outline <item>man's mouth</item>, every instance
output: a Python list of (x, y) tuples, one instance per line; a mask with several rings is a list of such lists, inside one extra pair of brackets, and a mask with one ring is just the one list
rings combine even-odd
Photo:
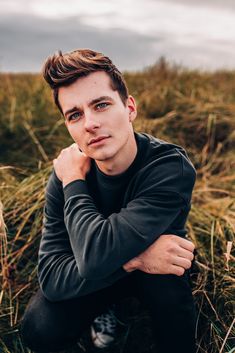
[(104, 135), (102, 136), (100, 136), (96, 138), (91, 139), (90, 141), (89, 139), (88, 145), (90, 145), (98, 142), (108, 138), (110, 136), (105, 135), (107, 136)]

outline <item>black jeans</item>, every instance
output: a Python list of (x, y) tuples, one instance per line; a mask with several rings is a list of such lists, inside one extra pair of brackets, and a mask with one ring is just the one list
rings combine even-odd
[(132, 296), (136, 297), (148, 308), (152, 322), (153, 333), (156, 344), (156, 353), (170, 353), (174, 352), (187, 353), (195, 353), (195, 327), (196, 319), (195, 308), (187, 273), (180, 277), (173, 275), (152, 275), (144, 273), (140, 271), (136, 271), (109, 287), (85, 296), (64, 301), (56, 302), (50, 302), (45, 298), (40, 290), (31, 298), (21, 322), (20, 332), (26, 346), (37, 352), (55, 352), (66, 348), (77, 341), (81, 335), (90, 325), (95, 317), (102, 313), (111, 303), (119, 302), (123, 298)]

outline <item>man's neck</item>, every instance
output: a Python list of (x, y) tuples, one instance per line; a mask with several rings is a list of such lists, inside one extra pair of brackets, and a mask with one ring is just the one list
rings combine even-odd
[(137, 145), (134, 134), (132, 135), (131, 135), (123, 149), (113, 158), (109, 160), (101, 161), (95, 161), (99, 169), (105, 174), (112, 176), (120, 174), (126, 171), (135, 159), (137, 152)]

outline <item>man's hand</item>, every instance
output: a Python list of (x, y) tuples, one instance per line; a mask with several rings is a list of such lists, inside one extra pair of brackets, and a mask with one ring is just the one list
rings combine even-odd
[(86, 175), (90, 168), (90, 157), (86, 156), (83, 152), (80, 151), (78, 145), (74, 143), (70, 146), (62, 150), (57, 159), (54, 159), (53, 162), (54, 168), (57, 176), (62, 182), (64, 187), (65, 186), (74, 180), (81, 179), (85, 180)]
[(124, 270), (131, 272), (137, 269), (144, 272), (152, 274), (174, 274), (180, 276), (184, 274), (185, 270), (191, 268), (191, 263), (194, 257), (193, 252), (195, 248), (194, 244), (190, 241), (175, 235), (170, 234), (166, 235), (162, 235), (151, 245), (142, 253), (138, 256), (132, 259), (123, 266)]

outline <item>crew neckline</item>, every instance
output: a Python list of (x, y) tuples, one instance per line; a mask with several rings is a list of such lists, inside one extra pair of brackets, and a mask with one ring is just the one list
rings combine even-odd
[(109, 175), (102, 172), (99, 168), (94, 160), (93, 161), (94, 167), (99, 181), (107, 185), (111, 185), (113, 187), (116, 185), (121, 185), (119, 184), (123, 182), (123, 180), (129, 180), (128, 176), (132, 176), (133, 172), (137, 169), (136, 168), (143, 159), (143, 154), (145, 142), (147, 142), (147, 140), (143, 135), (143, 137), (139, 134), (135, 132), (134, 133), (137, 145), (137, 152), (135, 157), (133, 161), (127, 169), (123, 172), (119, 174), (115, 175)]

